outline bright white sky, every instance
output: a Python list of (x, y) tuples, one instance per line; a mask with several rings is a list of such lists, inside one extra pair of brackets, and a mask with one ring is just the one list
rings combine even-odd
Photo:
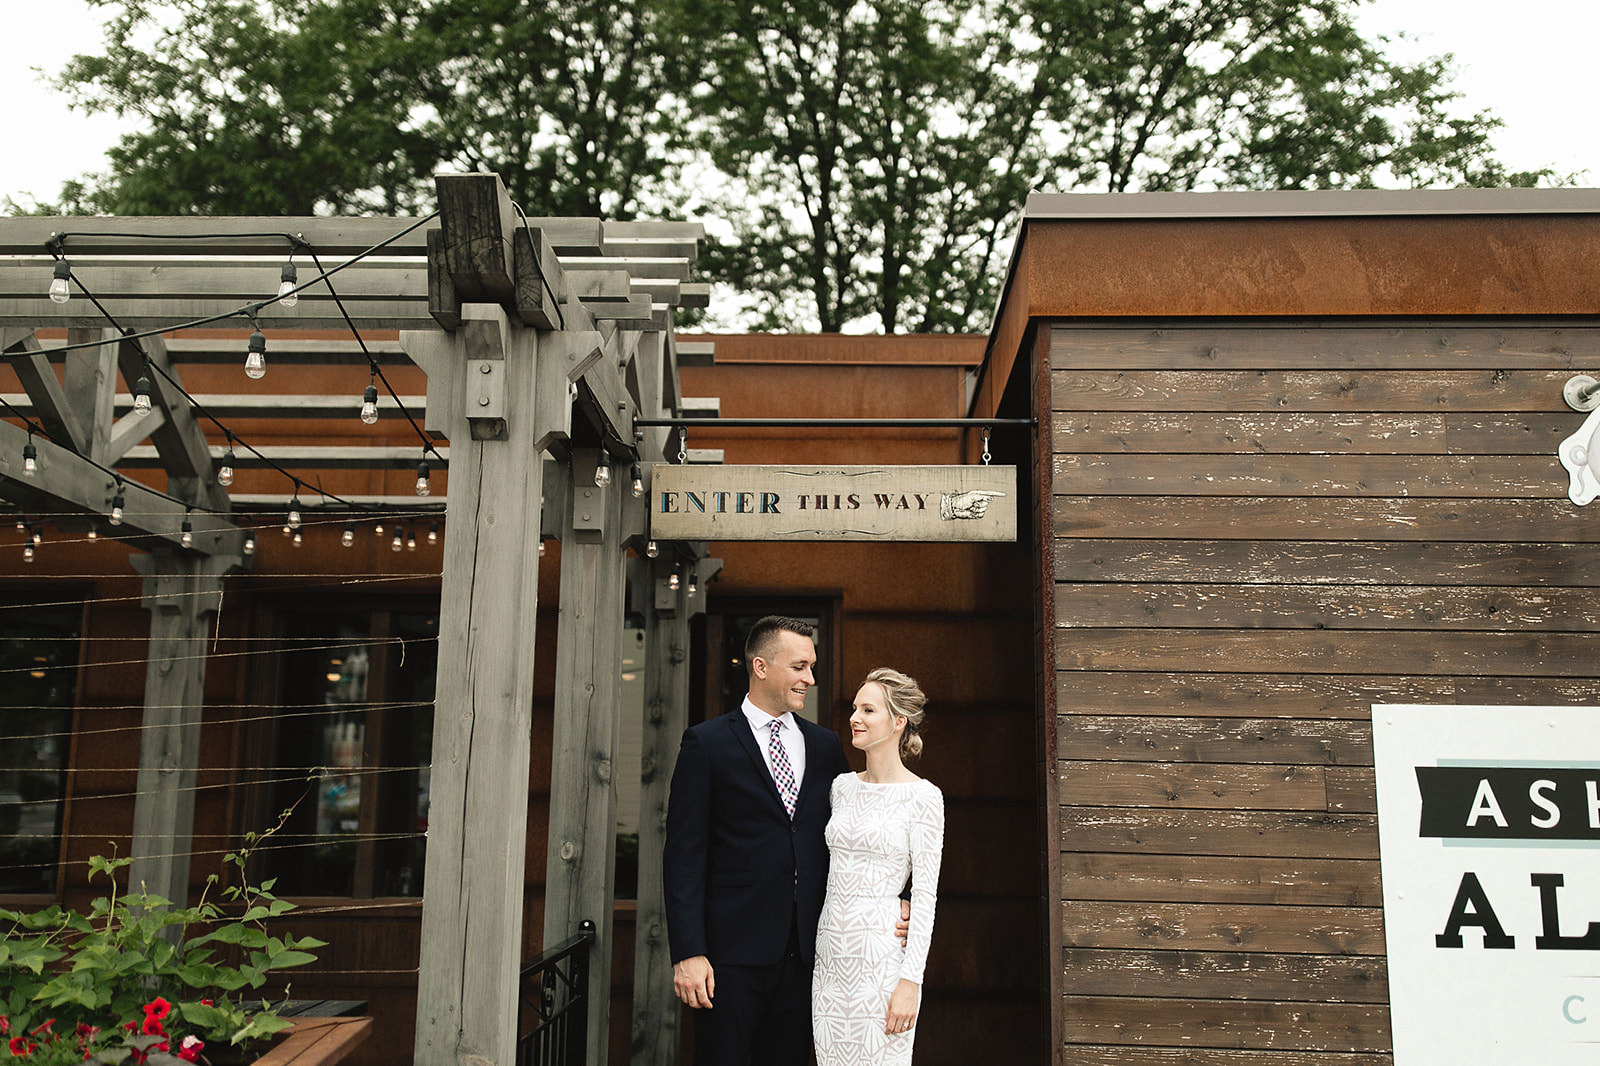
[[(1589, 115), (1594, 91), (1593, 50), (1600, 33), (1600, 1), (1577, 0), (1367, 0), (1362, 20), (1369, 33), (1409, 35), (1411, 42), (1397, 42), (1392, 53), (1406, 59), (1445, 52), (1455, 54), (1464, 111), (1492, 110), (1506, 122), (1496, 141), (1501, 158), (1512, 170), (1553, 166), (1561, 174), (1587, 172), (1579, 184), (1600, 186), (1600, 143)], [(84, 0), (0, 0), (0, 98), (9, 153), (0, 157), (0, 194), (54, 199), (62, 181), (104, 167), (104, 148), (115, 142), (121, 128), (116, 119), (70, 111), (62, 96), (42, 83), (34, 67), (53, 73), (73, 54), (99, 48), (99, 21)]]

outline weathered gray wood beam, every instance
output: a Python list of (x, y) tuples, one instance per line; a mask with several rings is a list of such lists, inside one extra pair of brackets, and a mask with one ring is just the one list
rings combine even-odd
[[(38, 473), (31, 478), (22, 473), (21, 451), (28, 438), (24, 428), (0, 421), (0, 498), (13, 502), (24, 512), (53, 514), (76, 513), (90, 519), (106, 520), (118, 490), (115, 478), (77, 454), (36, 437), (34, 443), (38, 453)], [(122, 487), (125, 517), (121, 527), (102, 526), (102, 532), (130, 539), (157, 538), (175, 547), (179, 545), (182, 524), (187, 514), (193, 527), (193, 552), (229, 556), (240, 554), (242, 535), (225, 516), (199, 510), (189, 513), (187, 508), (135, 481), (124, 480)]]
[[(168, 329), (199, 319), (222, 315), (209, 325), (214, 328), (237, 327), (249, 331), (239, 303), (226, 300), (154, 297), (103, 301), (107, 313), (123, 328), (139, 332)], [(57, 306), (46, 299), (0, 298), (0, 321), (23, 321), (39, 328), (97, 328), (107, 324), (107, 317), (84, 299)], [(303, 298), (292, 312), (273, 305), (261, 308), (257, 318), (269, 341), (268, 364), (270, 371), (272, 331), (291, 329), (349, 330), (349, 325), (331, 298)], [(413, 300), (346, 301), (346, 309), (357, 329), (364, 331), (429, 327), (434, 324), (424, 298)], [(244, 352), (240, 347), (238, 358), (242, 364)], [(53, 345), (46, 344), (43, 350), (48, 354)]]
[(222, 577), (242, 560), (231, 556), (202, 556), (165, 550), (129, 556), (131, 564), (144, 576), (142, 604), (151, 614), (137, 783), (132, 832), (130, 883), (183, 906), (188, 897), (195, 789), (198, 770), (207, 640), (210, 619), (221, 607)]
[[(108, 454), (115, 409), (115, 390), (117, 378), (117, 349), (115, 343), (105, 343), (97, 347), (68, 352), (65, 357), (64, 386), (69, 405), (86, 420), (89, 438), (86, 454), (94, 461), (105, 466), (115, 465)], [(94, 340), (108, 341), (118, 334), (107, 328), (69, 331), (68, 343), (72, 344)]]
[(510, 1065), (515, 1055), (538, 585), (538, 556), (529, 543), (540, 527), (542, 470), (532, 449), (536, 340), (534, 331), (512, 323), (500, 309), (469, 306), (463, 311), (492, 324), (501, 339), (505, 403), (505, 439), (473, 440), (467, 376), (479, 373), (478, 364), (498, 353), (469, 349), (466, 331), (406, 334), (407, 350), (434, 375), (455, 374), (456, 383), (441, 393), (460, 400), (450, 412), (429, 410), (456, 452), (443, 574), (438, 677), (435, 700), (428, 861), (426, 865), (414, 1061), (417, 1066), (459, 1066), (468, 1061)]
[(707, 366), (714, 365), (715, 357), (715, 341), (678, 341), (676, 346), (678, 366)]
[(108, 437), (104, 451), (97, 459), (104, 466), (115, 466), (120, 464), (126, 455), (135, 448), (167, 419), (167, 411), (153, 408), (143, 416), (132, 411), (130, 406), (129, 412), (116, 420), (108, 429)]
[[(257, 445), (254, 452), (239, 448), (235, 449), (235, 469), (262, 469), (276, 463), (281, 466), (320, 470), (349, 469), (414, 469), (422, 455), (420, 445), (396, 446)], [(153, 446), (135, 446), (123, 456), (121, 465), (130, 469), (163, 467), (165, 461)], [(429, 457), (429, 463), (436, 469), (449, 467), (449, 448), (440, 446)], [(220, 446), (213, 448), (213, 456), (220, 457), (225, 449)]]
[[(197, 404), (218, 418), (287, 419), (298, 421), (309, 419), (342, 418), (357, 419), (361, 399), (355, 391), (348, 395), (304, 394), (192, 394)], [(20, 393), (0, 394), (0, 401), (10, 404), (23, 414), (32, 415), (35, 409), (30, 396)], [(379, 419), (401, 418), (400, 410), (386, 394), (380, 394)], [(425, 395), (401, 395), (400, 400), (408, 410), (421, 411), (426, 401)], [(86, 388), (84, 398), (79, 401), (69, 387), (68, 402), (80, 410), (92, 410), (93, 397)], [(132, 408), (132, 397), (126, 394), (117, 395), (112, 393), (110, 402), (114, 409), (124, 411)], [(96, 380), (89, 383), (96, 389), (102, 385)], [(70, 386), (72, 376), (70, 363), (68, 373)], [(363, 377), (359, 381), (364, 385), (367, 378)], [(213, 457), (220, 453), (213, 449)]]
[[(287, 338), (276, 334), (269, 339), (269, 356), (271, 360), (295, 364), (367, 365), (369, 353), (383, 367), (410, 365), (396, 338), (364, 338), (365, 349), (354, 339), (313, 339)], [(214, 363), (242, 365), (248, 329), (245, 324), (234, 338), (202, 338), (179, 336), (166, 338), (169, 355), (186, 363)]]
[(673, 990), (664, 900), (663, 853), (668, 789), (680, 738), (689, 723), (690, 659), (690, 621), (704, 610), (706, 584), (722, 568), (720, 559), (697, 558), (692, 564), (699, 592), (691, 598), (687, 579), (674, 591), (668, 582), (678, 560), (665, 554), (655, 560), (636, 558), (629, 563), (634, 609), (646, 619), (646, 640), (641, 771), (640, 813), (631, 1060), (632, 1066), (672, 1066), (678, 1061), (680, 1007)]
[(37, 353), (40, 346), (35, 336), (30, 335), (6, 350), (11, 353), (24, 352), (29, 354), (13, 354), (7, 361), (23, 386), (32, 405), (34, 414), (51, 439), (81, 454), (89, 454), (91, 439), (87, 426), (73, 408), (64, 389), (48, 359)]
[(570, 492), (561, 539), (561, 588), (552, 746), (552, 772), (546, 867), (544, 943), (550, 944), (574, 934), (585, 919), (594, 922), (598, 934), (590, 955), (588, 1025), (589, 1062), (604, 1062), (608, 1039), (617, 800), (613, 773), (619, 733), (619, 658), (624, 616), (624, 554), (622, 546), (621, 496), (626, 491), (624, 478), (613, 477), (606, 489), (594, 486), (597, 450), (577, 449), (568, 465)]
[(152, 406), (165, 416), (159, 423), (152, 422), (150, 436), (168, 476), (168, 492), (188, 502), (225, 513), (230, 507), (225, 488), (217, 483), (208, 443), (195, 418), (193, 408), (175, 387), (182, 384), (161, 337), (153, 336), (138, 342), (124, 341), (117, 348), (118, 366), (131, 391), (140, 376), (148, 377), (152, 385)]

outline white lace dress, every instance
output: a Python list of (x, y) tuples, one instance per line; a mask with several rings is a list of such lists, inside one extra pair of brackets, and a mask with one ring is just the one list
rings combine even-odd
[[(886, 784), (865, 783), (854, 772), (837, 776), (832, 785), (832, 814), (825, 833), (830, 855), (829, 875), (816, 946), (812, 1006), (817, 1066), (903, 1066), (910, 1063), (916, 1026), (906, 1033), (885, 1035), (884, 1027), (889, 998), (901, 978), (921, 984), (934, 922), (944, 826), (943, 798), (939, 788), (924, 780)], [(910, 937), (903, 948), (893, 929), (900, 915), (899, 898), (909, 874), (912, 882)]]

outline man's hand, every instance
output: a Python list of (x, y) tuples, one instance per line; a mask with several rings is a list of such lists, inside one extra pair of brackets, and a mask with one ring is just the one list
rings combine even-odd
[(674, 964), (673, 970), (675, 994), (679, 1000), (691, 1008), (700, 1009), (712, 1009), (715, 983), (713, 969), (708, 958), (702, 955), (686, 958)]
[(900, 904), (901, 916), (895, 927), (895, 933), (903, 947), (907, 945), (909, 935), (910, 901), (902, 898)]

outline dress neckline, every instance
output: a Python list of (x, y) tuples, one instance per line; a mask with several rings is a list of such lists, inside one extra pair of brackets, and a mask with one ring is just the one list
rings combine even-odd
[(912, 785), (923, 782), (925, 779), (918, 777), (914, 777), (908, 781), (874, 782), (865, 780), (859, 773), (852, 774), (859, 784), (875, 787), (886, 787)]

